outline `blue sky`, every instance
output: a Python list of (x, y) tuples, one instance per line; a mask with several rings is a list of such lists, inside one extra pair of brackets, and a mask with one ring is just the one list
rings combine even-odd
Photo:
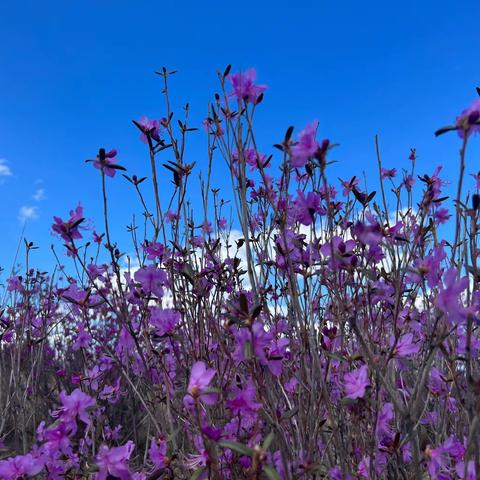
[[(43, 268), (53, 263), (49, 245), (58, 242), (49, 232), (53, 214), (63, 217), (81, 200), (87, 217), (101, 228), (99, 173), (84, 162), (102, 146), (119, 149), (118, 160), (133, 174), (148, 174), (146, 151), (130, 121), (143, 115), (158, 117), (164, 116), (160, 79), (153, 72), (164, 66), (180, 71), (172, 80), (173, 100), (177, 108), (188, 100), (192, 110), (192, 122), (199, 126), (209, 100), (218, 87), (216, 72), (230, 62), (234, 71), (254, 66), (258, 71), (259, 81), (270, 86), (257, 122), (257, 132), (267, 153), (289, 125), (296, 125), (297, 131), (313, 119), (320, 119), (319, 136), (342, 144), (334, 156), (340, 163), (334, 168), (345, 177), (365, 171), (375, 181), (374, 135), (379, 133), (385, 167), (408, 166), (409, 148), (418, 148), (418, 172), (432, 172), (437, 164), (444, 164), (444, 176), (453, 182), (457, 179), (459, 141), (455, 134), (435, 139), (433, 130), (454, 120), (456, 115), (475, 98), (475, 88), (480, 82), (478, 19), (480, 15), (480, 1), (325, 2), (280, 2), (193, 2), (105, 0), (0, 2), (0, 188), (2, 203), (0, 210), (0, 264), (9, 270), (22, 229), (21, 215), (27, 216), (26, 237), (42, 247), (36, 251), (33, 263)], [(125, 227), (138, 207), (130, 186), (119, 177), (110, 182), (114, 235), (127, 251), (130, 246)], [(196, 161), (199, 169), (206, 165), (203, 133), (194, 133), (186, 161)], [(479, 170), (480, 139), (474, 139), (468, 156), (467, 173)], [(219, 168), (212, 183), (229, 189)], [(160, 179), (169, 190), (170, 176)]]

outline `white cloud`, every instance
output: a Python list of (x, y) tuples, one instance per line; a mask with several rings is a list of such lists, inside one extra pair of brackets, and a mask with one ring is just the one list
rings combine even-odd
[(34, 206), (22, 206), (19, 211), (19, 213), (18, 217), (21, 222), (24, 223), (28, 220), (33, 220), (38, 219), (39, 215), (38, 214), (38, 207)]
[(45, 190), (44, 188), (38, 188), (33, 196), (33, 199), (38, 202), (42, 201), (42, 200), (46, 199)]
[(3, 177), (12, 176), (12, 172), (6, 160), (2, 158), (0, 158), (0, 177)]

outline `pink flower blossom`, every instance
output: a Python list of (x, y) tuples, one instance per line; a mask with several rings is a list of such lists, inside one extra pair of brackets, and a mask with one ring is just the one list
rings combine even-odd
[(408, 192), (410, 192), (415, 182), (415, 180), (413, 176), (411, 175), (406, 175), (403, 180), (402, 183), (402, 184)]
[(172, 223), (178, 221), (180, 217), (179, 213), (177, 212), (171, 211), (169, 208), (165, 214), (166, 219), (166, 223)]
[(159, 142), (162, 129), (160, 120), (150, 119), (146, 116), (142, 116), (138, 123), (142, 128), (142, 132), (140, 136), (141, 141), (146, 144), (148, 143), (148, 136), (157, 142)]
[(233, 74), (228, 77), (232, 84), (233, 90), (232, 95), (236, 97), (240, 101), (248, 101), (254, 103), (258, 98), (260, 94), (267, 90), (267, 85), (255, 85), (256, 75), (256, 70), (252, 68), (242, 72)]
[(268, 332), (266, 332), (261, 322), (255, 322), (252, 327), (251, 332), (249, 329), (245, 328), (238, 329), (235, 333), (236, 347), (233, 353), (234, 360), (239, 363), (247, 359), (249, 355), (254, 355), (262, 365), (267, 365), (268, 363), (266, 352), (268, 346), (272, 340), (272, 335)]
[(80, 323), (78, 327), (78, 332), (73, 345), (72, 348), (73, 351), (77, 351), (81, 349), (82, 348), (87, 348), (89, 345), (92, 339), (91, 335), (85, 330), (85, 326), (84, 323)]
[(389, 169), (384, 168), (382, 167), (381, 171), (381, 175), (383, 179), (390, 178), (390, 179), (395, 177), (397, 173), (397, 171), (395, 168)]
[(21, 455), (0, 461), (0, 478), (7, 480), (20, 480), (26, 477), (24, 476), (32, 477), (40, 473), (44, 466), (44, 462), (41, 458), (37, 458), (30, 454)]
[(439, 292), (435, 300), (436, 305), (446, 316), (452, 324), (458, 323), (466, 318), (467, 311), (463, 305), (460, 295), (468, 286), (468, 277), (458, 278), (458, 269), (452, 268), (445, 272), (444, 277), (444, 287)]
[(163, 298), (163, 287), (166, 283), (167, 279), (166, 273), (162, 269), (157, 268), (153, 265), (149, 265), (136, 271), (134, 275), (135, 281), (140, 283), (143, 290), (147, 293), (153, 293), (159, 298)]
[(165, 467), (169, 460), (167, 456), (166, 457), (167, 451), (167, 443), (165, 439), (159, 439), (159, 440), (152, 438), (151, 445), (149, 449), (149, 457), (152, 462), (157, 469), (161, 469)]
[(65, 421), (70, 425), (75, 432), (76, 429), (76, 423), (75, 421), (77, 417), (85, 424), (90, 424), (90, 419), (87, 410), (95, 405), (95, 401), (94, 399), (77, 388), (68, 396), (65, 391), (62, 391), (59, 396), (63, 406), (57, 411), (57, 414), (61, 420)]
[(251, 414), (252, 412), (256, 412), (262, 408), (262, 404), (255, 400), (256, 396), (256, 389), (254, 384), (250, 379), (243, 388), (238, 390), (235, 397), (231, 400), (227, 401), (227, 406), (231, 411), (233, 415), (242, 415)]
[(19, 291), (19, 292), (23, 290), (22, 282), (20, 277), (16, 275), (12, 276), (7, 279), (7, 290), (8, 292)]
[(295, 201), (294, 207), (295, 218), (301, 223), (306, 226), (310, 225), (315, 222), (315, 217), (317, 213), (324, 214), (325, 210), (321, 206), (321, 201), (320, 197), (317, 193), (313, 192), (308, 192), (306, 196), (303, 192), (299, 190), (297, 198)]
[(145, 244), (143, 248), (144, 250), (147, 254), (147, 259), (150, 260), (154, 260), (161, 259), (165, 253), (165, 246), (162, 244), (158, 242), (150, 242)]
[(434, 212), (434, 218), (436, 223), (440, 225), (446, 223), (450, 219), (451, 215), (448, 210), (447, 208), (436, 208)]
[[(244, 150), (243, 154), (245, 162), (250, 166), (250, 170), (253, 171), (260, 167), (264, 168), (267, 160), (267, 156), (263, 154), (257, 153), (254, 148), (249, 148)], [(239, 161), (239, 155), (237, 150), (235, 150), (232, 155), (232, 162), (237, 165)]]
[(320, 249), (321, 254), (329, 259), (328, 264), (329, 268), (334, 271), (340, 268), (347, 268), (350, 266), (355, 266), (358, 260), (357, 256), (354, 254), (355, 242), (354, 240), (348, 240), (344, 241), (340, 236), (334, 236), (331, 240), (323, 245)]
[(456, 124), (458, 128), (458, 134), (462, 139), (465, 135), (469, 136), (473, 133), (480, 133), (480, 98), (478, 98), (473, 101), (471, 105), (467, 108), (458, 116), (456, 120)]
[(359, 185), (359, 180), (355, 178), (357, 177), (353, 177), (349, 180), (343, 180), (339, 179), (343, 187), (343, 191), (342, 192), (343, 196), (347, 197), (349, 193), (353, 191), (353, 189)]
[(82, 237), (79, 230), (80, 225), (83, 221), (83, 207), (79, 204), (75, 210), (70, 211), (70, 217), (67, 221), (63, 221), (61, 218), (54, 216), (54, 223), (52, 226), (52, 230), (61, 237), (64, 241), (69, 242), (76, 239), (81, 239)]
[(99, 470), (95, 477), (96, 480), (107, 480), (110, 475), (121, 480), (132, 480), (133, 478), (128, 466), (128, 461), (135, 447), (133, 441), (129, 441), (123, 446), (109, 448), (105, 445), (101, 445), (96, 460)]
[(381, 440), (383, 435), (389, 435), (391, 432), (391, 423), (394, 418), (394, 411), (393, 404), (387, 401), (382, 407), (378, 415), (377, 419), (376, 434), (378, 439)]
[[(419, 352), (420, 347), (413, 342), (413, 333), (408, 333), (401, 336), (398, 340), (396, 344), (393, 352), (393, 356), (398, 358), (407, 357), (415, 354)], [(394, 339), (391, 340), (394, 342)]]
[(102, 170), (105, 175), (109, 177), (114, 177), (116, 173), (116, 169), (112, 167), (117, 165), (116, 159), (117, 151), (113, 149), (107, 152), (101, 149), (95, 160), (93, 162), (94, 167), (100, 170)]
[(157, 335), (161, 337), (167, 335), (172, 335), (181, 319), (181, 316), (179, 312), (173, 309), (161, 309), (153, 306), (150, 310), (150, 322), (154, 328)]
[(318, 143), (315, 138), (318, 125), (318, 121), (314, 121), (306, 126), (304, 130), (299, 133), (298, 140), (291, 148), (291, 166), (296, 168), (304, 166), (309, 159), (314, 155), (319, 147)]
[(477, 480), (476, 469), (474, 460), (470, 460), (467, 464), (466, 475), (465, 474), (465, 462), (461, 461), (456, 465), (455, 470), (458, 476), (461, 480)]
[(344, 387), (346, 395), (346, 398), (355, 399), (364, 397), (366, 392), (366, 388), (371, 385), (368, 378), (368, 369), (366, 365), (362, 365), (362, 366), (355, 370), (344, 375)]
[(215, 404), (218, 396), (214, 393), (206, 392), (213, 378), (216, 374), (215, 369), (208, 369), (206, 365), (203, 361), (197, 361), (192, 366), (187, 390), (188, 394), (184, 398), (184, 402), (187, 407), (191, 404), (192, 399), (199, 399), (209, 405)]

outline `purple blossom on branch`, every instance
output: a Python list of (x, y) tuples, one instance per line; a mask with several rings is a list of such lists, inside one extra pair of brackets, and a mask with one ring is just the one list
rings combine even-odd
[(230, 74), (229, 79), (233, 88), (232, 95), (236, 97), (240, 101), (248, 101), (252, 103), (256, 102), (260, 94), (266, 91), (267, 87), (266, 85), (259, 85), (255, 84), (257, 74), (255, 69), (251, 68), (243, 72), (239, 72), (235, 74)]
[(129, 441), (123, 446), (109, 448), (105, 445), (101, 445), (97, 456), (96, 457), (96, 462), (99, 468), (99, 472), (95, 475), (95, 480), (106, 480), (111, 476), (112, 476), (121, 480), (132, 480), (134, 478), (130, 472), (128, 465), (128, 461), (135, 447), (132, 441)]
[(344, 374), (344, 387), (346, 395), (346, 398), (353, 399), (363, 398), (366, 392), (366, 388), (371, 385), (370, 384), (368, 376), (368, 369), (366, 365), (362, 365), (362, 366), (351, 372)]
[(319, 147), (319, 145), (315, 138), (319, 122), (317, 120), (306, 126), (305, 129), (300, 132), (298, 136), (298, 140), (291, 148), (291, 166), (296, 168), (303, 167), (310, 158), (314, 156)]
[(119, 167), (116, 160), (117, 150), (113, 149), (107, 152), (101, 149), (95, 160), (93, 162), (94, 167), (100, 170), (102, 170), (105, 175), (109, 177), (114, 177), (116, 173), (116, 168), (114, 167)]
[(197, 361), (192, 366), (187, 390), (188, 394), (184, 398), (184, 403), (186, 406), (190, 406), (193, 399), (199, 399), (209, 405), (213, 405), (217, 400), (217, 395), (207, 391), (212, 380), (216, 373), (215, 369), (209, 369), (203, 361)]
[(156, 142), (160, 142), (162, 130), (161, 121), (154, 119), (150, 119), (146, 116), (142, 116), (138, 122), (142, 130), (140, 137), (141, 141), (146, 144), (148, 143), (148, 136)]

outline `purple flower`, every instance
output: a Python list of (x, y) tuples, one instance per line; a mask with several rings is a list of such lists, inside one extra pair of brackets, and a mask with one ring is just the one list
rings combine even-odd
[(35, 457), (31, 454), (27, 454), (25, 455), (21, 455), (0, 461), (0, 477), (5, 480), (13, 480), (22, 479), (26, 476), (32, 477), (40, 473), (44, 466), (44, 462), (39, 458)]
[[(267, 160), (267, 156), (263, 154), (257, 153), (254, 148), (249, 148), (244, 150), (243, 155), (246, 163), (250, 166), (250, 170), (252, 171), (260, 167), (265, 168), (265, 164)], [(237, 164), (239, 160), (239, 155), (236, 149), (232, 154), (232, 163)]]
[[(393, 352), (393, 356), (398, 358), (407, 357), (418, 353), (420, 348), (417, 344), (413, 343), (413, 333), (407, 333), (399, 338), (396, 344)], [(394, 343), (394, 339), (392, 339), (392, 346)]]
[(239, 329), (235, 334), (237, 345), (233, 353), (234, 360), (239, 363), (254, 355), (262, 365), (267, 365), (266, 349), (272, 340), (272, 335), (264, 330), (264, 326), (258, 321), (253, 324), (251, 330), (244, 328)]
[(302, 251), (305, 244), (305, 235), (301, 234), (296, 234), (290, 230), (284, 230), (277, 236), (275, 241), (277, 253), (276, 260), (278, 267), (283, 269), (290, 265), (295, 265), (295, 263), (302, 261)]
[(134, 443), (132, 441), (128, 441), (124, 446), (108, 448), (106, 445), (101, 445), (96, 460), (99, 470), (95, 477), (96, 480), (107, 480), (110, 475), (121, 480), (132, 480), (133, 478), (128, 467), (128, 461), (135, 447)]
[(82, 348), (87, 348), (89, 345), (92, 339), (91, 335), (87, 332), (85, 331), (85, 327), (84, 323), (80, 323), (78, 327), (78, 332), (73, 345), (72, 348), (73, 351), (77, 351), (81, 349)]
[(394, 411), (392, 403), (389, 402), (384, 404), (378, 415), (377, 421), (376, 432), (377, 437), (381, 440), (381, 436), (385, 435), (389, 435), (391, 432), (391, 423), (394, 418)]
[(447, 453), (454, 459), (458, 461), (463, 458), (466, 451), (466, 449), (464, 446), (455, 436), (451, 435), (445, 441), (442, 445), (445, 453)]
[(134, 339), (127, 329), (126, 327), (122, 327), (119, 336), (115, 350), (123, 359), (126, 359), (131, 352), (132, 352), (135, 345)]
[(142, 132), (140, 136), (141, 141), (146, 144), (148, 143), (148, 135), (152, 139), (158, 142), (160, 141), (161, 129), (161, 124), (160, 120), (150, 119), (146, 116), (142, 116), (138, 123), (142, 128)]
[(151, 445), (149, 451), (149, 457), (150, 459), (157, 469), (161, 469), (165, 467), (169, 461), (169, 459), (166, 454), (167, 454), (167, 442), (164, 438), (157, 440), (152, 437)]
[(319, 146), (315, 138), (319, 121), (315, 121), (306, 126), (304, 130), (299, 133), (298, 140), (291, 148), (291, 166), (296, 168), (303, 167), (310, 158), (314, 156)]
[(329, 268), (335, 271), (340, 268), (347, 268), (350, 266), (356, 266), (358, 259), (354, 253), (355, 243), (354, 239), (345, 241), (339, 236), (333, 236), (331, 241), (324, 244), (320, 249), (321, 254), (328, 258), (329, 258), (328, 264)]
[(284, 385), (285, 391), (291, 394), (294, 394), (296, 390), (298, 384), (298, 380), (294, 377), (291, 377)]
[(213, 230), (211, 222), (207, 221), (204, 221), (203, 225), (202, 223), (202, 232), (204, 235), (208, 235), (212, 233), (213, 231)]
[(382, 166), (381, 171), (381, 175), (382, 179), (390, 178), (390, 179), (395, 177), (397, 173), (397, 171), (395, 168), (389, 169), (383, 168)]
[(114, 148), (111, 151), (105, 152), (101, 150), (102, 153), (98, 154), (96, 158), (93, 162), (94, 167), (100, 170), (102, 170), (105, 175), (110, 177), (114, 177), (116, 173), (116, 169), (111, 167), (117, 165), (116, 158), (117, 152)]
[(443, 394), (446, 390), (446, 382), (445, 378), (439, 370), (435, 367), (433, 367), (430, 373), (430, 377), (428, 386), (431, 393), (437, 395)]
[(351, 372), (345, 374), (344, 379), (344, 387), (346, 395), (346, 398), (355, 399), (364, 397), (367, 388), (370, 384), (368, 377), (368, 370), (366, 365), (362, 365), (362, 366), (355, 370)]
[(37, 435), (40, 441), (45, 441), (44, 447), (54, 451), (59, 451), (66, 455), (72, 455), (72, 450), (69, 435), (72, 434), (69, 426), (62, 422), (47, 429), (44, 428), (44, 422), (42, 422), (37, 430)]
[[(195, 470), (207, 465), (210, 460), (208, 453), (203, 444), (203, 440), (200, 436), (196, 436), (194, 439), (195, 446), (200, 453), (196, 454), (189, 454), (186, 459), (185, 466), (191, 470)], [(205, 480), (207, 477), (205, 472), (200, 478), (201, 480)]]
[(290, 341), (286, 338), (280, 338), (280, 339), (272, 341), (268, 349), (267, 361), (267, 365), (269, 369), (272, 374), (278, 377), (281, 375), (283, 368), (283, 359), (288, 355), (287, 350)]
[(415, 182), (415, 180), (413, 176), (411, 175), (405, 175), (402, 184), (408, 192), (410, 192)]
[(153, 293), (159, 298), (163, 298), (163, 287), (166, 283), (167, 279), (166, 273), (162, 270), (157, 268), (153, 265), (148, 266), (143, 268), (136, 271), (134, 275), (135, 281), (141, 284), (142, 289), (147, 293)]
[(429, 252), (429, 255), (414, 261), (414, 266), (416, 270), (408, 276), (409, 281), (412, 281), (417, 283), (421, 282), (424, 277), (426, 277), (428, 286), (432, 288), (438, 287), (440, 283), (442, 271), (441, 266), (442, 261), (446, 258), (446, 254), (444, 250), (445, 243), (442, 241), (437, 247)]
[(152, 260), (161, 259), (162, 257), (165, 253), (165, 246), (162, 244), (158, 242), (149, 242), (144, 245), (143, 249), (147, 254), (147, 258), (148, 260)]
[(258, 411), (262, 408), (262, 404), (255, 401), (256, 393), (256, 389), (254, 384), (250, 379), (246, 385), (243, 389), (239, 389), (235, 397), (231, 400), (227, 401), (227, 406), (231, 411), (233, 415), (241, 415), (250, 414)]
[(436, 208), (434, 212), (434, 218), (436, 223), (439, 224), (443, 224), (447, 222), (450, 218), (451, 216), (447, 208)]
[(94, 399), (77, 388), (68, 396), (65, 391), (62, 391), (59, 396), (63, 406), (56, 412), (60, 419), (66, 422), (72, 429), (74, 432), (76, 429), (76, 423), (75, 421), (77, 416), (84, 423), (88, 425), (90, 424), (89, 414), (88, 414), (87, 409), (95, 405), (95, 401)]
[(95, 230), (93, 233), (93, 239), (94, 243), (98, 244), (99, 246), (102, 242), (102, 241), (104, 234), (99, 235)]
[(297, 199), (295, 201), (294, 207), (295, 218), (306, 227), (315, 222), (315, 213), (325, 213), (325, 209), (322, 209), (320, 201), (320, 197), (317, 193), (313, 192), (308, 192), (306, 196), (303, 192), (299, 190)]
[(190, 239), (191, 245), (195, 247), (196, 248), (200, 248), (202, 247), (204, 243), (204, 239), (202, 236), (198, 235), (194, 236)]
[(227, 225), (227, 220), (224, 218), (220, 218), (218, 221), (218, 228), (221, 230), (225, 230)]
[(480, 98), (476, 98), (472, 103), (472, 104), (459, 115), (456, 120), (456, 124), (458, 128), (458, 135), (462, 138), (466, 135), (468, 136), (473, 133), (480, 133), (480, 124), (478, 123), (480, 119)]
[(63, 221), (61, 218), (54, 216), (54, 223), (51, 229), (65, 241), (70, 242), (73, 240), (83, 238), (79, 231), (80, 225), (83, 221), (83, 207), (79, 204), (76, 209), (70, 211), (70, 217), (67, 221)]
[(177, 326), (180, 321), (181, 317), (179, 312), (173, 309), (161, 309), (153, 306), (150, 310), (150, 322), (154, 328), (157, 335), (161, 337), (167, 335), (171, 335), (174, 333)]
[(372, 457), (368, 457), (364, 456), (360, 462), (358, 466), (358, 474), (359, 476), (367, 479), (370, 478), (370, 458)]
[(348, 474), (344, 474), (342, 470), (341, 470), (339, 466), (333, 466), (329, 471), (329, 479), (332, 480), (353, 480), (352, 476)]
[(216, 441), (220, 440), (223, 435), (223, 429), (221, 428), (215, 428), (208, 425), (204, 425), (201, 429), (202, 433), (207, 437), (212, 440)]
[(425, 455), (427, 459), (427, 467), (428, 471), (432, 478), (438, 478), (439, 472), (445, 467), (447, 460), (445, 456), (445, 451), (442, 445), (437, 448), (432, 448), (427, 446), (425, 450)]
[(283, 460), (282, 454), (280, 450), (278, 450), (274, 452), (273, 456), (273, 460), (275, 468), (281, 480), (285, 480), (290, 477), (286, 474), (285, 468), (289, 468), (289, 464), (285, 465), (285, 464)]
[(475, 462), (474, 460), (470, 460), (467, 465), (466, 476), (465, 475), (465, 462), (463, 461), (460, 462), (456, 465), (455, 470), (460, 479), (465, 480), (477, 480)]
[(232, 84), (233, 90), (232, 95), (236, 97), (240, 101), (245, 100), (254, 103), (258, 98), (260, 94), (267, 90), (267, 85), (255, 85), (256, 73), (255, 69), (251, 68), (243, 72), (233, 74), (228, 77)]
[(166, 223), (171, 223), (175, 222), (179, 220), (180, 216), (178, 212), (174, 212), (169, 209), (169, 210), (165, 213)]
[(343, 189), (342, 193), (345, 197), (349, 195), (349, 193), (353, 191), (359, 184), (358, 178), (357, 180), (356, 177), (353, 177), (349, 180), (343, 180), (339, 179), (343, 187)]
[(15, 275), (10, 277), (7, 280), (7, 290), (8, 292), (17, 291), (22, 291), (23, 289), (21, 278)]
[(468, 287), (468, 278), (466, 277), (459, 279), (457, 269), (451, 268), (444, 273), (444, 288), (440, 290), (435, 300), (436, 305), (446, 316), (450, 321), (453, 324), (457, 323), (466, 317), (467, 309), (462, 304), (460, 297), (461, 293)]
[(198, 361), (193, 364), (187, 390), (188, 394), (184, 398), (185, 407), (191, 405), (191, 401), (198, 398), (208, 405), (213, 405), (216, 401), (218, 396), (214, 393), (210, 393), (206, 392), (213, 378), (216, 374), (215, 369), (208, 369), (206, 365), (203, 361)]

